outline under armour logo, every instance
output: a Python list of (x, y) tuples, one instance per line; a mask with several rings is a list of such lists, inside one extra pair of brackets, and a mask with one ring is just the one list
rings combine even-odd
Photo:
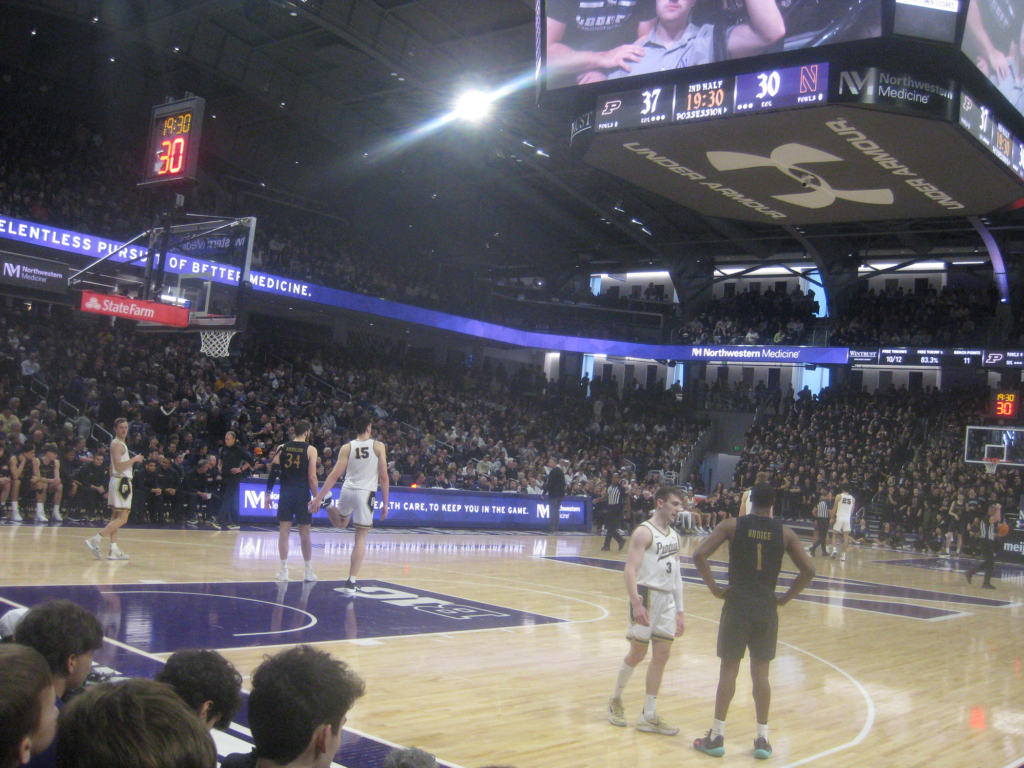
[(91, 309), (100, 309), (102, 308), (100, 303), (96, 297), (90, 297), (86, 303), (84, 307)]
[(867, 204), (880, 205), (892, 204), (895, 200), (892, 191), (887, 188), (858, 190), (836, 190), (820, 176), (799, 166), (804, 164), (843, 161), (840, 157), (797, 143), (789, 143), (775, 148), (769, 157), (745, 153), (724, 151), (707, 153), (708, 160), (718, 171), (727, 171), (763, 167), (773, 167), (811, 191), (791, 194), (771, 195), (775, 199), (809, 209), (817, 209), (829, 206), (838, 199)]

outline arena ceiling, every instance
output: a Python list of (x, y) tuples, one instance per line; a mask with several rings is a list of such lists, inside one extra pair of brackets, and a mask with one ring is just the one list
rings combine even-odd
[[(698, 258), (722, 262), (808, 264), (807, 254), (848, 260), (953, 258), (985, 249), (973, 224), (964, 218), (833, 224), (799, 229), (715, 219), (695, 213), (582, 163), (569, 152), (568, 131), (579, 105), (537, 109), (531, 78), (534, 67), (533, 0), (38, 0), (5, 2), (0, 24), (0, 63), (4, 76), (27, 76), (49, 84), (47, 92), (18, 107), (46, 108), (57, 93), (62, 105), (111, 130), (142, 129), (150, 106), (189, 90), (208, 99), (203, 158), (216, 177), (250, 193), (283, 199), (342, 218), (365, 235), (386, 238), (393, 246), (508, 275), (547, 277), (556, 283), (576, 274), (682, 266)], [(465, 87), (495, 88), (515, 82), (523, 84), (500, 102), (495, 118), (478, 127), (436, 124)], [(1008, 210), (988, 220), (1008, 257), (1024, 252), (1024, 214)]]

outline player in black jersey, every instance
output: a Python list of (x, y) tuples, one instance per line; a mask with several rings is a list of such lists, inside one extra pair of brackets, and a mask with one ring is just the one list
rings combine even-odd
[(312, 514), (307, 507), (311, 495), (319, 491), (316, 474), (317, 450), (307, 442), (312, 426), (308, 420), (301, 419), (295, 423), (295, 439), (284, 443), (275, 454), (268, 479), (264, 499), (264, 509), (270, 508), (271, 491), (280, 478), (280, 493), (278, 506), (280, 570), (276, 576), (277, 581), (289, 581), (288, 569), (289, 539), (293, 518), (298, 526), (302, 553), (305, 565), (304, 581), (311, 582), (317, 581), (311, 567), (312, 546), (310, 536)]
[[(771, 516), (775, 493), (771, 486), (758, 483), (750, 492), (750, 514), (743, 517), (725, 519), (693, 553), (694, 564), (713, 595), (725, 599), (719, 629), (717, 653), (721, 660), (713, 726), (704, 737), (695, 740), (694, 748), (712, 756), (724, 755), (724, 729), (726, 716), (735, 691), (735, 682), (746, 647), (750, 648), (751, 668), (758, 734), (754, 744), (754, 758), (767, 759), (772, 754), (768, 738), (768, 718), (771, 694), (768, 674), (771, 660), (775, 657), (778, 625), (777, 607), (786, 604), (809, 584), (815, 575), (813, 562), (793, 531)], [(718, 585), (707, 560), (725, 541), (729, 542), (729, 584), (724, 588)], [(800, 573), (783, 595), (776, 595), (775, 591), (784, 553), (788, 553)]]

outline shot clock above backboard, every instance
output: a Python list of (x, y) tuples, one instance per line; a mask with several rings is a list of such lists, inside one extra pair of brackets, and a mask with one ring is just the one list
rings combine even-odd
[(191, 96), (186, 99), (153, 107), (142, 182), (139, 186), (161, 184), (195, 179), (205, 103), (203, 98)]

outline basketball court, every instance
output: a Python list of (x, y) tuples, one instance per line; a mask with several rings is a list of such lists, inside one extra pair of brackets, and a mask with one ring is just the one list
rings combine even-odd
[[(659, 713), (682, 730), (673, 738), (610, 726), (604, 710), (624, 651), (626, 601), (621, 572), (625, 553), (603, 553), (599, 536), (443, 533), (392, 530), (371, 533), (358, 597), (340, 595), (352, 544), (352, 532), (314, 531), (314, 567), (320, 582), (276, 584), (277, 532), (268, 526), (226, 533), (126, 528), (120, 537), (130, 562), (95, 561), (85, 546), (83, 527), (0, 526), (0, 553), (7, 577), (0, 599), (4, 605), (30, 605), (50, 597), (69, 597), (98, 614), (108, 638), (96, 662), (124, 675), (152, 675), (173, 650), (196, 646), (220, 649), (246, 677), (268, 652), (300, 642), (314, 644), (347, 661), (367, 681), (367, 693), (351, 713), (337, 764), (353, 768), (376, 766), (392, 745), (419, 746), (450, 766), (516, 765), (521, 766), (751, 765), (755, 727), (749, 677), (742, 673), (728, 721), (724, 759), (696, 754), (690, 742), (709, 728), (718, 674), (715, 643), (721, 604), (704, 589), (689, 557), (700, 538), (683, 538), (687, 632), (675, 645), (658, 702)], [(1024, 684), (1021, 667), (1024, 567), (1000, 563), (994, 592), (968, 585), (962, 573), (971, 562), (854, 546), (845, 563), (815, 557), (818, 576), (807, 591), (780, 612), (780, 644), (772, 670), (772, 766), (1024, 766)], [(244, 708), (229, 733), (216, 734), (221, 755), (251, 749)], [(623, 697), (631, 723), (642, 705), (644, 662)], [(715, 567), (725, 569), (727, 553), (720, 549)], [(780, 587), (795, 574), (784, 569)]]

